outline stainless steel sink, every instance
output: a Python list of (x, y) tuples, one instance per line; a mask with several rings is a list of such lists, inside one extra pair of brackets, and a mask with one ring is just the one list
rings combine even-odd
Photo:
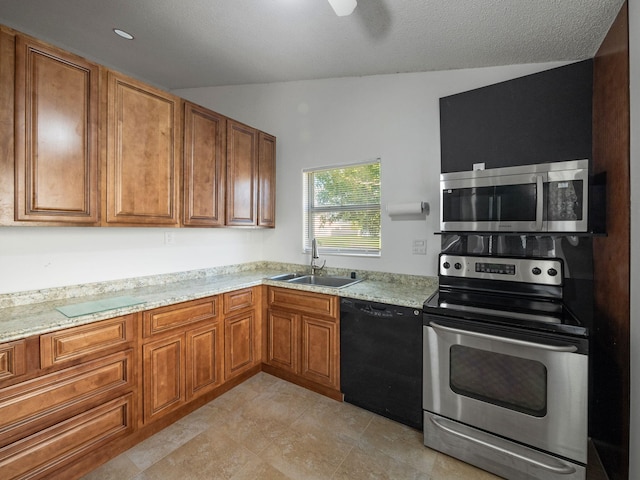
[(301, 276), (287, 281), (290, 283), (312, 285), (340, 288), (346, 287), (352, 285), (361, 281), (361, 279), (355, 279), (343, 277), (322, 276), (312, 275)]
[(282, 274), (271, 276), (273, 277), (268, 277), (269, 280), (282, 281), (287, 281), (304, 276), (304, 274), (294, 273), (284, 273), (286, 274)]
[(362, 279), (354, 279), (345, 277), (329, 276), (307, 275), (296, 273), (286, 273), (268, 277), (269, 280), (281, 281), (289, 283), (322, 286), (336, 288), (343, 288), (362, 281)]

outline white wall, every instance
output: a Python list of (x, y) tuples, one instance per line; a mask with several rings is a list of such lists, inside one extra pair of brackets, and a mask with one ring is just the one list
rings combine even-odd
[(630, 154), (631, 160), (631, 297), (630, 313), (631, 331), (631, 350), (630, 371), (631, 385), (630, 424), (630, 468), (629, 479), (640, 479), (640, 458), (638, 454), (640, 450), (640, 299), (638, 293), (640, 282), (640, 167), (639, 161), (640, 157), (640, 3), (636, 1), (628, 1), (629, 15), (630, 77), (631, 117), (630, 134), (631, 146)]
[[(0, 231), (0, 294), (21, 291), (181, 271), (259, 260), (263, 260), (262, 238), (264, 233), (260, 230), (218, 229), (100, 228), (62, 227), (2, 227)], [(165, 231), (175, 235), (175, 245), (165, 245)]]
[[(267, 84), (176, 90), (178, 95), (277, 136), (277, 228), (264, 235), (265, 256), (272, 260), (306, 264), (309, 256), (302, 253), (302, 172), (304, 168), (346, 164), (380, 157), (382, 161), (382, 204), (425, 200), (431, 204), (432, 212), (425, 220), (392, 220), (384, 213), (382, 219), (382, 257), (368, 258), (326, 256), (328, 266), (424, 275), (436, 275), (436, 254), (440, 249), (440, 237), (433, 234), (439, 230), (438, 186), (440, 166), (439, 117), (439, 98), (445, 96), (555, 67), (561, 64), (556, 63), (464, 70), (388, 75)], [(411, 255), (413, 239), (427, 239), (428, 255)]]

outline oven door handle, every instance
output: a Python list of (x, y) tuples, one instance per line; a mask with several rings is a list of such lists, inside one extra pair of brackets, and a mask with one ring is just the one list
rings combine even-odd
[(449, 333), (465, 335), (478, 338), (516, 345), (557, 352), (566, 352), (570, 353), (575, 352), (579, 349), (574, 345), (559, 346), (543, 344), (493, 335), (486, 334), (442, 326), (434, 322), (430, 322), (430, 326), (435, 330)]
[(552, 465), (539, 459), (532, 458), (523, 453), (514, 451), (479, 438), (475, 437), (469, 433), (461, 432), (450, 426), (444, 425), (439, 418), (431, 416), (430, 420), (436, 427), (450, 434), (478, 444), (485, 447), (519, 459), (542, 469), (561, 475), (570, 475), (577, 470), (569, 464), (561, 463), (557, 465)]

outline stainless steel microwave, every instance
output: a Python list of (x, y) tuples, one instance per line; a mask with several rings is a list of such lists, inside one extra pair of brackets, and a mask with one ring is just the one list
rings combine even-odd
[(588, 228), (589, 159), (460, 172), (445, 173), (440, 176), (441, 201), (440, 205), (441, 231), (449, 232), (586, 232)]

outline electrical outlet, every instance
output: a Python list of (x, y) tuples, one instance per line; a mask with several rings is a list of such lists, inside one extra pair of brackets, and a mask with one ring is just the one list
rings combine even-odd
[(167, 231), (169, 232), (165, 232), (164, 237), (164, 241), (165, 245), (175, 245), (175, 232), (171, 231)]
[(412, 250), (412, 254), (417, 255), (426, 255), (426, 251), (427, 243), (426, 239), (415, 239), (414, 241), (413, 239)]

